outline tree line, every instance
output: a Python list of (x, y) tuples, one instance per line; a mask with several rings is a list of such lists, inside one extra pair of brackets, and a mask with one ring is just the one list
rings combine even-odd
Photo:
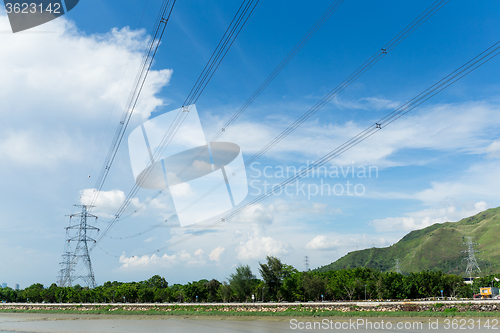
[(494, 280), (494, 275), (475, 280), (473, 285), (465, 284), (462, 277), (434, 271), (424, 271), (407, 275), (391, 272), (382, 272), (368, 268), (360, 268), (321, 272), (312, 271), (300, 272), (292, 266), (283, 263), (276, 257), (268, 256), (265, 263), (259, 263), (259, 271), (261, 278), (257, 278), (248, 265), (239, 265), (226, 281), (220, 282), (216, 279), (208, 280), (204, 279), (187, 283), (169, 285), (164, 277), (156, 275), (147, 280), (139, 282), (107, 282), (93, 289), (78, 285), (71, 287), (59, 287), (55, 283), (46, 288), (40, 282), (21, 290), (14, 290), (10, 288), (0, 288), (0, 301), (6, 302), (87, 303), (96, 302), (100, 303), (123, 302), (135, 303), (142, 302), (215, 302), (288, 301), (353, 300), (376, 299), (413, 299), (446, 296), (447, 297), (470, 297), (481, 287), (493, 285), (499, 287), (500, 283)]

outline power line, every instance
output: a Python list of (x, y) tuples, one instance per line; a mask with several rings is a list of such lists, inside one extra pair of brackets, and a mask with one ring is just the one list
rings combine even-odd
[[(176, 0), (164, 0), (157, 17), (155, 25), (153, 29), (153, 33), (150, 37), (147, 48), (145, 52), (131, 92), (129, 96), (126, 109), (124, 111), (107, 155), (104, 165), (96, 183), (95, 189), (95, 193), (88, 207), (90, 212), (94, 206), (93, 205), (96, 201), (107, 177), (131, 117), (134, 111), (143, 88), (144, 84), (152, 65), (152, 63), (158, 49), (166, 27), (175, 4)], [(77, 246), (73, 254), (74, 258), (78, 258), (79, 253), (82, 249)], [(71, 260), (75, 261), (76, 259)]]
[[(219, 139), (231, 125), (235, 122), (269, 85), (288, 64), (295, 56), (324, 24), (342, 3), (345, 0), (335, 0), (308, 31), (295, 46), (264, 81), (237, 111), (209, 141), (209, 142), (213, 142)], [(208, 144), (200, 150), (190, 163), (187, 163), (185, 168), (179, 172), (178, 176), (188, 169), (189, 165), (193, 162), (208, 149)]]
[[(321, 100), (269, 143), (233, 172), (228, 178), (234, 177), (261, 156), (282, 140), (336, 96), (393, 49), (445, 5), (450, 0), (437, 0), (408, 25), (361, 66), (331, 91)], [(210, 194), (219, 187), (226, 184), (222, 181), (196, 199), (192, 204), (187, 206), (185, 210), (189, 209), (198, 202)], [(136, 189), (132, 196), (127, 197), (122, 207), (126, 207), (137, 191)], [(114, 219), (110, 222), (114, 225), (119, 217), (119, 214), (116, 214)], [(170, 127), (176, 127), (177, 117)], [(106, 229), (98, 241), (107, 233)]]
[(201, 95), (203, 91), (224, 58), (257, 5), (260, 0), (244, 0), (238, 10), (206, 65), (184, 102), (182, 107), (177, 114), (154, 153), (146, 172), (137, 180), (112, 220), (108, 224), (96, 242), (101, 241), (109, 231), (116, 223), (135, 195), (139, 190), (141, 185), (147, 178), (152, 169), (150, 167), (166, 149), (188, 115), (191, 108)]
[(467, 62), (445, 77), (390, 113), (380, 120), (319, 159), (306, 168), (281, 183), (274, 186), (269, 190), (243, 206), (229, 213), (219, 220), (212, 223), (206, 228), (199, 231), (195, 231), (190, 235), (168, 245), (144, 254), (148, 254), (155, 253), (179, 244), (191, 239), (196, 236), (230, 219), (235, 217), (256, 204), (277, 193), (287, 186), (306, 176), (331, 160), (339, 156), (367, 139), (387, 126), (391, 124), (434, 96), (454, 83), (492, 59), (500, 53), (500, 41), (499, 41)]
[[(317, 112), (357, 79), (386, 55), (405, 39), (446, 4), (450, 0), (437, 0), (423, 12), (377, 52), (355, 71), (294, 122), (279, 134), (275, 138), (247, 160), (246, 162), (235, 169), (231, 175), (228, 175), (228, 180), (235, 177), (238, 173), (244, 170), (280, 142)], [(203, 194), (199, 196), (189, 205), (184, 208), (186, 211), (212, 193), (218, 188), (225, 185), (225, 181), (221, 181)]]
[[(107, 131), (109, 123), (117, 102), (118, 97), (118, 93), (121, 89), (121, 88), (125, 74), (129, 64), (132, 57), (131, 53), (128, 58), (117, 90), (117, 95), (114, 100), (113, 104), (109, 113), (105, 128), (102, 135), (98, 146), (96, 155), (90, 169), (89, 175), (89, 179), (92, 173), (100, 151), (102, 145), (104, 140), (104, 135)], [(138, 25), (140, 26), (142, 22), (149, 0), (144, 1), (144, 6)]]
[[(307, 43), (324, 24), (343, 2), (345, 0), (337, 0), (332, 3), (322, 15), (295, 46), (269, 75), (244, 103), (225, 123), (221, 129), (208, 141), (211, 143), (219, 139), (227, 130), (247, 109), (273, 81), (296, 55)], [(207, 150), (209, 146), (206, 146), (198, 152), (198, 153), (186, 166), (179, 174), (179, 176), (188, 169), (189, 165), (193, 162)]]
[(138, 72), (131, 92), (128, 99), (127, 106), (124, 111), (116, 131), (102, 169), (95, 186), (95, 193), (90, 203), (91, 206), (95, 204), (100, 192), (109, 173), (110, 169), (122, 140), (131, 117), (134, 111), (141, 93), (150, 70), (155, 56), (158, 49), (174, 6), (176, 1), (164, 0), (160, 11), (158, 15), (154, 29), (149, 41), (147, 50), (144, 55), (140, 68)]

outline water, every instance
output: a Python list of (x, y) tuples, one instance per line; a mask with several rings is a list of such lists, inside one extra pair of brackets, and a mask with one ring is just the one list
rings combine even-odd
[(41, 314), (1, 313), (0, 318), (0, 332), (44, 332), (86, 333), (101, 332), (123, 333), (138, 332), (175, 332), (186, 333), (197, 332), (210, 333), (243, 332), (349, 332), (357, 331), (362, 332), (453, 332), (461, 329), (473, 333), (483, 332), (487, 325), (492, 329), (499, 329), (499, 320), (490, 318), (468, 318), (462, 319), (442, 318), (309, 318), (273, 317), (210, 317), (180, 316), (96, 315)]

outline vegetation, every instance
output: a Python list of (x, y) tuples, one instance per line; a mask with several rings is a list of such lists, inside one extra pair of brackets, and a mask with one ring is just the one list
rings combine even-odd
[(128, 303), (157, 302), (250, 302), (253, 294), (256, 301), (285, 301), (350, 300), (375, 299), (415, 299), (441, 296), (441, 289), (446, 297), (472, 297), (473, 291), (477, 293), (479, 287), (492, 285), (500, 287), (500, 282), (496, 282), (493, 275), (476, 280), (473, 286), (465, 285), (461, 277), (432, 271), (424, 271), (407, 275), (390, 272), (382, 272), (369, 268), (359, 268), (322, 272), (316, 271), (300, 272), (291, 266), (283, 263), (277, 257), (268, 256), (266, 262), (259, 265), (262, 279), (257, 279), (248, 266), (238, 266), (235, 272), (229, 276), (229, 283), (206, 279), (190, 282), (184, 285), (176, 284), (169, 286), (165, 278), (156, 275), (146, 281), (126, 283), (118, 282), (107, 282), (93, 289), (77, 285), (73, 287), (59, 287), (53, 284), (47, 288), (40, 284), (34, 284), (26, 289), (17, 291), (10, 288), (0, 288), (0, 301), (10, 302), (83, 303), (99, 303), (124, 302)]
[(466, 249), (463, 237), (472, 236), (474, 242), (478, 243), (476, 249), (482, 252), (476, 255), (483, 274), (491, 274), (500, 271), (500, 247), (498, 247), (498, 231), (500, 227), (500, 207), (484, 211), (474, 216), (463, 219), (457, 222), (448, 222), (441, 224), (435, 224), (423, 229), (412, 231), (395, 244), (385, 248), (373, 248), (352, 252), (332, 263), (318, 269), (318, 271), (325, 272), (331, 270), (337, 270), (362, 267), (375, 269), (384, 272), (394, 270), (395, 264), (395, 259), (399, 259), (403, 271), (409, 273), (427, 270), (440, 271), (450, 274), (464, 274), (466, 265), (462, 251)]

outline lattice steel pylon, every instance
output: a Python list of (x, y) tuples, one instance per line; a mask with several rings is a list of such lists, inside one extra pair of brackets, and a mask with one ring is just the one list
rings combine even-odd
[(464, 250), (460, 252), (463, 253), (467, 253), (467, 257), (463, 260), (467, 260), (466, 275), (468, 275), (470, 279), (471, 277), (472, 279), (472, 272), (476, 270), (480, 274), (481, 270), (477, 262), (475, 255), (475, 253), (479, 253), (482, 251), (478, 251), (474, 249), (474, 245), (477, 245), (477, 243), (472, 243), (472, 238), (474, 237), (468, 236), (464, 238), (468, 241), (467, 242), (462, 244), (467, 246), (467, 250)]
[[(95, 218), (97, 221), (97, 216), (89, 213), (88, 209), (92, 207), (88, 205), (74, 205), (82, 208), (82, 212), (70, 215), (70, 225), (66, 228), (67, 234), (65, 253), (63, 255), (62, 268), (60, 271), (59, 286), (63, 287), (72, 286), (73, 281), (80, 279), (84, 281), (90, 288), (96, 287), (95, 279), (88, 248), (88, 242), (96, 242), (95, 239), (88, 236), (88, 231), (99, 231), (98, 228), (87, 223), (88, 218)], [(87, 270), (87, 275), (72, 275), (79, 263), (83, 263), (83, 264)], [(72, 224), (72, 220), (76, 218), (80, 219), (77, 224)], [(75, 242), (76, 245), (73, 251), (71, 251), (71, 242)], [(78, 230), (76, 234), (71, 237), (71, 230)]]
[[(68, 248), (67, 244), (65, 247), (66, 247), (65, 251), (62, 257), (64, 261), (60, 262), (61, 267), (60, 274), (58, 281), (58, 286), (63, 287), (67, 286), (71, 286), (71, 279), (72, 273), (74, 270), (72, 267), (71, 263), (73, 255), (69, 250), (68, 252)], [(68, 244), (68, 241), (64, 243)]]
[(395, 272), (399, 274), (402, 274), (402, 271), (400, 263), (400, 259), (395, 259)]
[(310, 257), (306, 256), (304, 258), (304, 263), (306, 267), (306, 271), (310, 271), (309, 266), (309, 258)]

